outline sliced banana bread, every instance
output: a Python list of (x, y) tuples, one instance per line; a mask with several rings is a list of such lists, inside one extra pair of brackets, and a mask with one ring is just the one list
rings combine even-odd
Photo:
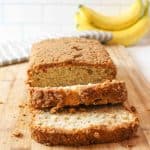
[(127, 90), (124, 82), (115, 80), (109, 81), (108, 80), (102, 83), (92, 84), (82, 85), (78, 85), (59, 87), (29, 87), (29, 99), (32, 107), (42, 109), (40, 108), (52, 107), (57, 109), (60, 108), (67, 106), (75, 106), (83, 104), (86, 105), (96, 105), (112, 103), (121, 103), (127, 100)]
[(67, 112), (69, 111), (53, 114), (49, 112), (40, 111), (35, 113), (33, 120), (31, 124), (31, 132), (32, 138), (36, 140), (38, 142), (48, 145), (85, 145), (97, 143), (112, 142), (116, 142), (124, 140), (129, 138), (134, 135), (135, 131), (136, 132), (139, 125), (139, 121), (135, 114), (132, 112), (126, 109), (122, 106), (114, 105), (116, 106), (105, 106), (88, 108), (85, 110), (81, 109), (72, 113), (73, 112)]
[(92, 39), (78, 38), (61, 38), (59, 39), (50, 39), (37, 43), (33, 45), (31, 54), (30, 59), (28, 73), (28, 79), (27, 81), (30, 86), (35, 87), (44, 87), (49, 86), (53, 87), (60, 86), (73, 85), (80, 84), (97, 83), (101, 82), (107, 79), (114, 79), (116, 75), (116, 68), (111, 59), (104, 46), (100, 44), (97, 40)]

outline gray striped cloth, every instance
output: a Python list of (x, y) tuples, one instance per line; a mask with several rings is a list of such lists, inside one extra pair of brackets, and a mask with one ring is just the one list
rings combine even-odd
[(29, 54), (32, 44), (33, 43), (39, 41), (43, 39), (49, 38), (64, 37), (78, 37), (93, 38), (98, 40), (103, 43), (104, 43), (112, 39), (112, 34), (110, 32), (106, 32), (88, 31), (84, 31), (82, 32), (77, 32), (60, 35), (57, 34), (49, 36), (49, 35), (34, 39), (27, 41), (22, 42), (10, 41), (5, 42), (0, 44), (0, 67), (3, 66), (12, 64), (17, 63), (24, 62), (28, 60)]

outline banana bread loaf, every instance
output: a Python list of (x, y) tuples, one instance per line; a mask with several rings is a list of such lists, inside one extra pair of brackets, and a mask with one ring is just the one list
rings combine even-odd
[(37, 43), (33, 45), (31, 53), (30, 58), (28, 73), (28, 79), (27, 81), (30, 86), (35, 87), (44, 87), (49, 86), (53, 87), (60, 86), (64, 86), (80, 84), (97, 83), (101, 82), (107, 79), (111, 80), (115, 78), (116, 74), (116, 68), (111, 59), (105, 48), (96, 40), (92, 39), (78, 38), (61, 38), (59, 39), (50, 39)]

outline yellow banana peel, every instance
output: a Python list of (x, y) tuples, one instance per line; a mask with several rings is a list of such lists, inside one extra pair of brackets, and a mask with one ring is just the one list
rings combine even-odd
[(136, 23), (137, 20), (143, 16), (144, 11), (143, 13), (144, 7), (142, 1), (143, 0), (135, 0), (135, 1), (129, 10), (129, 11), (118, 16), (106, 16), (102, 14), (97, 12), (90, 8), (83, 5), (79, 5), (79, 12), (84, 14), (88, 20), (89, 23), (94, 25), (95, 27), (107, 30), (112, 30), (110, 31), (117, 30), (121, 30), (126, 28)]
[(147, 0), (147, 3), (145, 7), (145, 11), (143, 17), (137, 21), (134, 25), (123, 30), (116, 31), (106, 30), (99, 28), (96, 27), (89, 23), (86, 17), (84, 14), (76, 13), (76, 17), (75, 17), (77, 25), (77, 29), (81, 31), (86, 30), (91, 30), (104, 31), (111, 32), (113, 36), (112, 40), (109, 41), (108, 44), (121, 44), (127, 46), (132, 45), (138, 42), (150, 29), (150, 18), (148, 14), (149, 4)]

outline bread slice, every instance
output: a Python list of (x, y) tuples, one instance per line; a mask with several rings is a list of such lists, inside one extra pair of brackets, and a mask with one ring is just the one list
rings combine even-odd
[(30, 86), (35, 87), (41, 87), (52, 86), (50, 87), (64, 86), (80, 84), (97, 83), (101, 82), (107, 79), (111, 80), (115, 78), (116, 74), (116, 68), (109, 55), (106, 50), (107, 49), (96, 40), (92, 39), (78, 38), (61, 38), (59, 39), (50, 39), (42, 41), (33, 45), (30, 58), (28, 72), (28, 79), (27, 81)]
[(75, 146), (92, 144), (97, 143), (112, 142), (116, 142), (124, 140), (129, 138), (133, 136), (137, 130), (137, 129), (139, 125), (139, 121), (135, 114), (126, 109), (122, 106), (118, 105), (114, 106), (105, 106), (88, 108), (85, 110), (82, 109), (74, 112), (75, 113), (69, 112), (53, 113), (41, 111), (36, 113), (31, 124), (31, 132), (32, 138), (36, 140), (37, 142), (42, 143), (48, 145), (73, 145)]
[(52, 107), (57, 109), (62, 108), (66, 106), (77, 106), (82, 104), (85, 105), (96, 105), (112, 103), (112, 104), (117, 103), (122, 103), (127, 100), (127, 90), (124, 82), (122, 81), (112, 80), (114, 81), (106, 81), (102, 83), (83, 85), (77, 85), (61, 87), (29, 87), (29, 99), (32, 107), (40, 109), (43, 108), (48, 108)]

